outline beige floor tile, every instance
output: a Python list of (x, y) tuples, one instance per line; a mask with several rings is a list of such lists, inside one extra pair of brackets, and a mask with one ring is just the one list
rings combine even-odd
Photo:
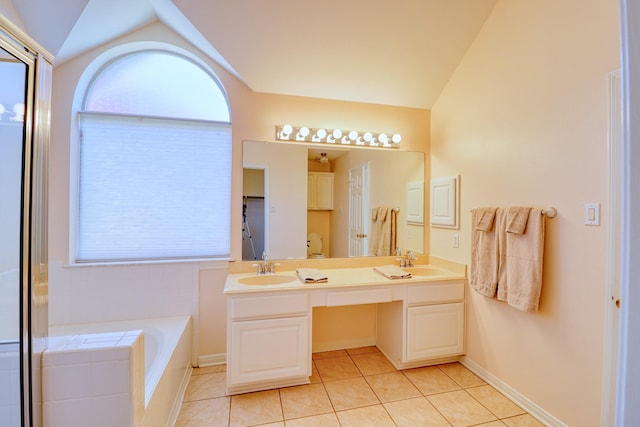
[(320, 377), (314, 362), (312, 362), (312, 374), (309, 378), (311, 383), (318, 383), (322, 382), (322, 379)]
[(314, 360), (330, 358), (343, 356), (347, 356), (348, 355), (346, 350), (337, 350), (333, 351), (329, 351), (312, 353), (312, 359)]
[(442, 415), (455, 427), (460, 427), (495, 421), (496, 417), (492, 414), (470, 395), (463, 390), (444, 393), (427, 396), (427, 398)]
[(314, 363), (323, 382), (333, 381), (341, 379), (352, 378), (361, 376), (361, 373), (353, 362), (350, 357), (346, 356), (336, 357), (325, 359), (317, 359)]
[(280, 389), (280, 396), (285, 420), (332, 412), (333, 408), (323, 384), (319, 383), (286, 388)]
[(504, 427), (506, 426), (502, 421), (498, 420), (496, 421), (491, 421), (493, 422), (479, 424), (473, 427)]
[(395, 368), (382, 353), (369, 353), (365, 354), (352, 355), (351, 357), (354, 362), (363, 375), (372, 375), (397, 371)]
[(418, 426), (441, 427), (449, 427), (450, 425), (446, 420), (425, 397), (421, 397), (393, 402), (385, 403), (384, 406), (398, 427), (413, 427)]
[(441, 371), (436, 365), (427, 367), (411, 369), (403, 371), (404, 375), (425, 395), (447, 392), (461, 389), (460, 386), (448, 376)]
[(380, 403), (380, 402), (363, 377), (355, 378), (329, 382), (324, 384), (335, 411), (346, 410)]
[(184, 402), (221, 397), (225, 396), (226, 392), (226, 375), (225, 371), (220, 373), (213, 373), (197, 375), (191, 377), (183, 400)]
[(268, 390), (259, 392), (236, 395), (231, 397), (230, 421), (230, 427), (236, 427), (252, 425), (257, 425), (269, 423), (275, 423), (283, 420), (283, 414), (278, 390)]
[(406, 376), (399, 372), (393, 372), (376, 375), (368, 376), (365, 379), (382, 403), (423, 396), (422, 395), (419, 390), (408, 380)]
[(338, 418), (342, 427), (395, 427), (395, 424), (382, 405), (377, 405), (337, 412)]
[(336, 415), (333, 411), (331, 413), (296, 419), (286, 421), (286, 427), (320, 427), (318, 426), (327, 427), (340, 427), (340, 424)]
[(375, 346), (369, 346), (365, 347), (361, 347), (348, 349), (346, 350), (349, 355), (367, 354), (372, 353), (380, 353), (379, 349)]
[(526, 412), (523, 410), (510, 400), (489, 385), (467, 388), (466, 391), (499, 418), (505, 418), (523, 414)]
[(442, 371), (450, 377), (458, 384), (463, 388), (478, 386), (487, 384), (481, 379), (464, 366), (462, 364), (455, 362), (456, 363), (451, 363), (439, 365), (438, 366)]
[(279, 422), (276, 422), (272, 423), (262, 424), (254, 426), (252, 427), (285, 427), (285, 422), (283, 421)]
[(228, 427), (229, 417), (230, 397), (220, 397), (222, 398), (200, 400), (191, 402), (183, 402), (175, 427)]
[(514, 417), (506, 418), (502, 420), (507, 426), (512, 427), (544, 427), (544, 425), (529, 414), (525, 414)]

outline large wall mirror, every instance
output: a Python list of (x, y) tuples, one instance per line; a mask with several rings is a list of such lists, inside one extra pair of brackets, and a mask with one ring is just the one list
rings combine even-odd
[[(423, 222), (425, 161), (424, 153), (387, 149), (266, 142), (243, 141), (243, 260), (261, 259), (264, 250), (273, 259), (290, 259), (384, 255), (397, 248), (424, 253), (424, 226)], [(394, 245), (381, 244), (389, 238), (393, 239)], [(393, 223), (386, 223), (393, 217)]]

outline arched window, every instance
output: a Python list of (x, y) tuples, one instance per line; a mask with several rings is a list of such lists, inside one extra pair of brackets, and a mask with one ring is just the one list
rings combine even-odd
[(101, 262), (170, 259), (217, 258), (229, 257), (230, 251), (231, 145), (231, 126), (229, 109), (225, 95), (216, 79), (202, 67), (186, 57), (163, 51), (143, 51), (118, 57), (101, 69), (88, 87), (79, 116), (80, 138), (78, 221), (76, 249), (76, 262)]

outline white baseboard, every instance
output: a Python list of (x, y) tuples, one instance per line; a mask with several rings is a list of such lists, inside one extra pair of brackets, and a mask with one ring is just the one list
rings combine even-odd
[(219, 353), (221, 354), (207, 355), (198, 357), (198, 367), (202, 367), (222, 365), (226, 364), (226, 353)]
[(538, 405), (487, 370), (482, 367), (464, 355), (459, 358), (460, 363), (462, 364), (500, 392), (546, 426), (551, 427), (568, 427), (568, 426)]

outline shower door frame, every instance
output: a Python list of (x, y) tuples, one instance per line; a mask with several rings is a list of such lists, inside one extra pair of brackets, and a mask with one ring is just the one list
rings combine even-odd
[(42, 426), (41, 355), (47, 345), (48, 325), (48, 252), (47, 248), (48, 218), (48, 161), (51, 101), (51, 80), (53, 57), (3, 16), (0, 14), (0, 47), (27, 66), (25, 86), (25, 112), (23, 121), (20, 240), (20, 264), (19, 268), (20, 284), (20, 362), (21, 426), (26, 427), (37, 427)]

